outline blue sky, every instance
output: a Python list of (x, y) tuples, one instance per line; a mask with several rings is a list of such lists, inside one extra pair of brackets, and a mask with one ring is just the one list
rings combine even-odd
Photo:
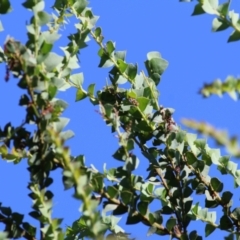
[[(225, 79), (229, 75), (239, 76), (239, 50), (240, 42), (227, 44), (227, 39), (232, 29), (217, 33), (211, 33), (212, 15), (203, 15), (195, 17), (190, 17), (195, 3), (180, 3), (176, 0), (161, 1), (153, 0), (148, 1), (140, 0), (98, 1), (94, 0), (89, 3), (95, 15), (99, 14), (100, 18), (97, 25), (102, 27), (104, 36), (106, 41), (110, 40), (115, 41), (117, 50), (127, 50), (127, 62), (138, 63), (139, 70), (144, 69), (144, 62), (149, 51), (159, 51), (165, 59), (169, 61), (169, 66), (163, 76), (159, 87), (160, 93), (160, 104), (166, 107), (171, 107), (176, 110), (174, 117), (177, 123), (181, 125), (181, 118), (192, 118), (198, 120), (204, 120), (220, 129), (228, 129), (229, 133), (240, 136), (239, 119), (239, 102), (234, 102), (228, 95), (222, 98), (214, 97), (203, 99), (197, 92), (204, 83), (209, 82), (217, 78)], [(118, 141), (96, 112), (97, 107), (92, 106), (87, 99), (75, 104), (75, 89), (71, 89), (58, 95), (70, 104), (64, 115), (72, 120), (67, 127), (75, 132), (75, 137), (66, 143), (71, 147), (73, 155), (84, 154), (88, 165), (93, 163), (100, 171), (105, 162), (109, 168), (120, 164), (110, 156), (118, 149)], [(0, 187), (1, 196), (0, 201), (6, 206), (11, 206), (13, 210), (22, 213), (30, 211), (31, 200), (27, 195), (28, 191), (26, 187), (29, 180), (29, 175), (25, 169), (27, 165), (24, 159), (20, 164), (16, 165), (0, 161), (1, 176)], [(0, 70), (2, 77), (0, 84), (0, 109), (2, 113), (0, 119), (1, 128), (9, 121), (15, 126), (20, 125), (25, 115), (25, 110), (18, 106), (18, 101), (23, 91), (18, 89), (16, 79), (11, 79), (7, 84), (4, 80), (5, 67), (2, 63)], [(81, 51), (80, 58), (81, 68), (77, 70), (84, 73), (84, 88), (91, 83), (96, 83), (96, 89), (101, 89), (105, 84), (110, 69), (98, 69), (99, 58), (97, 54), (98, 47), (93, 41), (89, 41), (89, 47)], [(56, 182), (50, 188), (55, 191), (53, 217), (65, 217), (63, 228), (79, 217), (78, 209), (81, 203), (71, 199), (72, 191), (64, 192), (61, 180), (61, 172), (58, 170), (53, 173)], [(2, 47), (7, 35), (24, 42), (26, 41), (26, 23), (32, 14), (23, 8), (20, 1), (13, 1), (13, 11), (8, 15), (0, 17), (5, 29), (0, 35), (0, 43)], [(139, 239), (146, 239), (147, 228), (142, 225), (126, 226), (126, 230)], [(66, 37), (70, 32), (74, 32), (73, 19), (71, 21), (61, 33), (63, 37), (57, 41), (56, 53), (61, 53), (58, 47), (67, 43)], [(141, 167), (135, 172), (140, 175), (146, 176), (144, 171), (147, 166), (147, 160), (138, 153)], [(227, 178), (220, 176), (224, 181), (224, 189), (232, 189), (233, 181), (231, 177)], [(198, 228), (201, 234), (205, 226), (198, 221), (191, 229)], [(240, 13), (240, 6), (234, 0), (231, 8)], [(239, 207), (239, 193), (237, 189), (234, 204)], [(216, 231), (208, 239), (222, 236), (221, 232)], [(210, 176), (219, 176), (217, 172), (212, 170)], [(25, 214), (25, 220), (35, 222)], [(154, 235), (148, 238), (152, 240), (160, 237)], [(124, 227), (124, 217), (119, 224)], [(216, 146), (210, 141), (212, 147)]]

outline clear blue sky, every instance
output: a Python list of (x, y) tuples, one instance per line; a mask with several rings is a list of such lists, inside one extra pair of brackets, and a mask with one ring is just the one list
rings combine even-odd
[[(213, 17), (209, 15), (203, 15), (195, 17), (190, 17), (195, 3), (180, 3), (176, 0), (167, 0), (163, 1), (153, 0), (149, 1), (139, 0), (111, 0), (99, 1), (95, 0), (90, 2), (94, 14), (101, 16), (97, 25), (102, 27), (104, 36), (106, 41), (110, 40), (115, 41), (117, 50), (127, 50), (127, 62), (137, 62), (140, 70), (144, 69), (143, 63), (146, 59), (146, 54), (151, 51), (159, 51), (165, 59), (169, 60), (169, 66), (163, 76), (159, 87), (160, 93), (160, 104), (177, 110), (173, 116), (179, 125), (182, 118), (192, 118), (198, 120), (204, 120), (222, 129), (228, 129), (230, 133), (240, 135), (239, 120), (240, 116), (239, 109), (239, 102), (235, 102), (227, 96), (221, 99), (214, 97), (203, 99), (197, 92), (204, 83), (209, 82), (217, 78), (225, 79), (229, 74), (239, 76), (239, 66), (240, 42), (227, 44), (227, 39), (232, 29), (218, 33), (211, 33), (211, 24)], [(69, 103), (69, 107), (64, 116), (72, 119), (67, 127), (75, 132), (75, 137), (66, 143), (71, 146), (73, 155), (84, 154), (88, 165), (93, 163), (100, 171), (105, 162), (109, 168), (120, 164), (110, 156), (119, 148), (117, 140), (96, 112), (97, 107), (92, 106), (87, 99), (75, 104), (75, 89), (71, 89), (58, 95)], [(20, 164), (16, 165), (0, 161), (1, 178), (0, 183), (0, 201), (5, 206), (11, 206), (12, 210), (22, 213), (31, 211), (31, 200), (27, 195), (28, 191), (26, 187), (29, 180), (29, 175), (25, 169), (27, 165), (24, 159)], [(0, 108), (1, 112), (0, 123), (1, 128), (9, 121), (17, 127), (25, 117), (25, 110), (17, 105), (20, 97), (23, 92), (16, 87), (17, 79), (11, 79), (7, 84), (4, 80), (5, 67), (2, 63), (0, 70), (2, 77), (0, 84)], [(56, 182), (50, 188), (55, 192), (53, 217), (65, 217), (63, 227), (69, 224), (79, 216), (79, 202), (71, 198), (72, 191), (64, 192), (59, 169), (53, 173)], [(109, 69), (98, 69), (99, 58), (97, 54), (98, 46), (91, 40), (88, 47), (80, 52), (81, 68), (77, 70), (84, 73), (84, 88), (91, 83), (97, 83), (96, 88), (101, 89), (105, 84)], [(26, 30), (25, 25), (32, 14), (21, 7), (21, 1), (13, 1), (13, 11), (8, 15), (0, 17), (6, 31), (0, 33), (0, 44), (2, 47), (7, 35), (24, 42), (26, 41)], [(124, 228), (139, 239), (146, 239), (147, 228), (142, 225), (135, 225)], [(57, 42), (58, 46), (54, 51), (61, 53), (58, 47), (67, 43), (66, 37), (70, 32), (74, 32), (73, 23), (75, 21), (71, 20), (66, 30), (61, 31), (62, 38)], [(146, 176), (144, 170), (147, 165), (147, 160), (139, 154), (140, 165), (142, 165), (136, 173), (140, 175)], [(232, 177), (224, 178), (224, 189), (232, 189), (233, 181)], [(239, 190), (236, 190), (236, 195), (234, 199), (234, 205), (239, 207)], [(232, 6), (235, 11), (240, 12), (240, 5), (234, 0)], [(191, 229), (197, 228), (202, 233), (204, 225), (198, 222)], [(209, 238), (219, 237), (223, 239), (221, 232), (216, 231)], [(25, 214), (25, 220), (35, 223), (29, 216)], [(210, 176), (219, 176), (217, 172), (212, 170)], [(152, 240), (159, 238), (156, 234), (148, 238)], [(124, 217), (120, 223), (124, 226)], [(211, 142), (212, 147), (216, 146)]]

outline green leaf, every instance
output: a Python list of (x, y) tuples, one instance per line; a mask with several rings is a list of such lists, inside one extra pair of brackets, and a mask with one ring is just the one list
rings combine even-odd
[(204, 14), (205, 12), (202, 7), (202, 4), (199, 3), (195, 5), (194, 10), (192, 14), (192, 16), (201, 15), (199, 14)]
[(130, 151), (134, 149), (134, 143), (133, 139), (129, 139), (127, 143), (127, 150)]
[(163, 206), (162, 210), (161, 208), (161, 213), (164, 214), (173, 214), (174, 213), (173, 209), (166, 205), (167, 206)]
[(35, 219), (37, 219), (37, 221), (40, 217), (41, 216), (39, 212), (35, 211), (33, 211), (28, 214)]
[(225, 17), (227, 16), (230, 2), (229, 0), (228, 2), (226, 2), (222, 4), (219, 5), (217, 9), (218, 12)]
[(223, 204), (228, 204), (230, 201), (233, 195), (231, 192), (227, 191), (226, 191), (224, 193), (223, 191), (222, 197), (222, 201), (225, 203)]
[(60, 117), (58, 122), (54, 122), (53, 125), (53, 129), (57, 132), (61, 132), (65, 126), (69, 123), (70, 119), (62, 117)]
[(58, 90), (56, 86), (53, 85), (49, 85), (48, 89), (49, 99), (50, 100), (52, 100), (55, 96), (57, 94), (57, 90)]
[(137, 101), (139, 105), (138, 104), (139, 109), (143, 112), (146, 108), (150, 101), (150, 100), (144, 97), (139, 97), (138, 96)]
[(125, 165), (123, 167), (124, 170), (129, 171), (129, 172), (134, 170), (138, 167), (139, 163), (139, 159), (134, 155), (132, 154), (128, 157), (127, 158), (125, 162)]
[(37, 1), (37, 3), (33, 5), (33, 7), (32, 8), (35, 14), (41, 11), (43, 11), (43, 10), (45, 7), (45, 2), (41, 0), (39, 1)]
[(50, 22), (51, 18), (51, 16), (47, 13), (43, 11), (41, 11), (37, 13), (38, 18), (37, 19), (38, 24), (41, 26), (42, 26)]
[(23, 223), (23, 227), (31, 236), (35, 236), (36, 234), (36, 228), (30, 225), (29, 223), (25, 222)]
[(147, 59), (150, 60), (154, 58), (161, 58), (161, 54), (160, 53), (156, 51), (151, 51), (153, 52), (148, 52), (147, 55)]
[(199, 183), (196, 189), (196, 194), (204, 194), (206, 189), (206, 187), (203, 183)]
[(221, 192), (223, 189), (223, 183), (217, 178), (211, 178), (211, 181), (210, 181), (212, 188), (213, 186), (214, 191), (219, 192)]
[(228, 28), (229, 26), (229, 24), (225, 21), (224, 21), (219, 18), (214, 18), (212, 24), (212, 31), (215, 32), (222, 31)]
[(118, 51), (114, 52), (114, 54), (115, 60), (122, 59), (120, 60), (124, 61), (126, 56), (126, 51)]
[(84, 0), (74, 0), (74, 4), (72, 6), (76, 11), (78, 14), (81, 14), (86, 7), (87, 7), (88, 3), (88, 1)]
[(177, 224), (177, 220), (174, 218), (172, 217), (168, 219), (166, 223), (166, 228), (169, 230), (167, 231), (171, 231), (176, 224)]
[(233, 224), (229, 217), (225, 215), (223, 215), (220, 220), (220, 228), (221, 230), (225, 230), (229, 229), (233, 227)]
[(114, 43), (112, 41), (108, 41), (106, 44), (106, 51), (107, 51), (110, 56), (115, 49)]
[(129, 65), (122, 60), (123, 59), (119, 59), (117, 60), (119, 71), (122, 73), (124, 73), (128, 66)]
[(232, 211), (231, 216), (233, 218), (238, 221), (240, 221), (240, 207), (236, 208)]
[(102, 57), (101, 55), (101, 59), (99, 64), (98, 67), (102, 67), (105, 68), (110, 67), (114, 65), (112, 61), (111, 62), (110, 58), (105, 54), (104, 53)]
[(97, 27), (94, 32), (94, 33), (96, 37), (100, 37), (102, 32), (102, 29), (99, 27)]
[(124, 155), (125, 157), (125, 152), (123, 147), (120, 147), (112, 156), (117, 160), (123, 161)]
[(185, 213), (188, 213), (191, 209), (193, 200), (192, 202), (192, 198), (188, 197), (190, 198), (185, 198), (184, 201), (184, 205)]
[(240, 32), (236, 30), (236, 31), (233, 32), (228, 39), (228, 42), (231, 42), (240, 40)]
[(187, 152), (186, 155), (188, 164), (192, 165), (198, 161), (198, 160), (194, 155), (192, 152)]
[[(232, 233), (227, 236), (223, 238), (225, 239), (223, 240), (235, 240), (235, 234)], [(239, 240), (239, 239), (238, 238), (238, 240)]]
[(135, 215), (131, 213), (128, 215), (128, 217), (126, 223), (128, 225), (136, 224), (140, 222), (141, 222), (141, 216), (139, 215)]
[(96, 84), (90, 84), (87, 91), (89, 96), (90, 97), (94, 97), (95, 85)]
[(156, 233), (157, 229), (158, 228), (152, 227), (151, 226), (148, 230), (147, 235), (147, 237), (151, 236), (152, 234)]
[(82, 100), (87, 97), (87, 94), (81, 87), (77, 89), (76, 96), (75, 100), (76, 102)]
[(10, 207), (0, 207), (1, 212), (5, 215), (10, 216), (12, 213), (12, 211)]
[(83, 83), (84, 79), (83, 73), (78, 73), (76, 74), (72, 74), (70, 77), (71, 82), (77, 87), (81, 87)]
[(18, 225), (22, 224), (22, 219), (23, 221), (24, 216), (25, 215), (21, 214), (15, 212), (13, 213), (12, 214), (12, 218)]
[(107, 188), (107, 192), (111, 198), (115, 198), (118, 194), (118, 189), (112, 186), (108, 186)]
[(217, 14), (217, 10), (216, 10), (218, 6), (218, 0), (204, 0), (202, 7), (202, 8), (206, 13), (211, 14)]
[(213, 233), (216, 228), (216, 227), (210, 224), (206, 224), (205, 229), (205, 237), (207, 237), (212, 233)]
[(4, 144), (0, 146), (0, 154), (3, 155), (9, 154), (8, 153), (8, 149), (6, 145)]
[(141, 215), (145, 216), (147, 214), (148, 206), (149, 203), (147, 202), (140, 201), (137, 206), (138, 206), (138, 209), (141, 214)]
[(1, 0), (0, 3), (0, 14), (5, 14), (10, 11), (11, 7), (9, 0)]
[(69, 130), (65, 131), (64, 131), (59, 134), (60, 137), (65, 141), (73, 137), (75, 136), (73, 135), (75, 135), (73, 131)]
[(130, 191), (126, 190), (122, 190), (120, 194), (122, 200), (125, 205), (129, 204), (132, 200), (133, 196), (133, 193)]
[(50, 52), (47, 57), (44, 61), (45, 67), (46, 65), (46, 70), (49, 72), (53, 72), (54, 69), (62, 62), (63, 58), (63, 57), (56, 54), (57, 53)]
[(198, 236), (197, 231), (196, 230), (192, 231), (189, 235), (189, 240), (197, 240)]
[(128, 77), (132, 80), (134, 80), (137, 74), (137, 63), (136, 65), (130, 64), (129, 63), (125, 72)]

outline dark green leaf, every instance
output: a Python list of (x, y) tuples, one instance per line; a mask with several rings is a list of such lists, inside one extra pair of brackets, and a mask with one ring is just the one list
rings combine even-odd
[(192, 165), (196, 162), (198, 161), (194, 154), (191, 152), (187, 152), (186, 155), (188, 164)]
[(185, 213), (188, 213), (191, 209), (192, 205), (192, 201), (193, 202), (191, 198), (185, 200), (184, 198), (184, 205)]
[(229, 218), (228, 216), (224, 215), (223, 215), (220, 220), (220, 229), (225, 230), (229, 229), (233, 227), (233, 223), (232, 222)]
[(125, 152), (123, 147), (120, 147), (113, 155), (113, 157), (117, 160), (123, 161), (124, 155), (125, 157)]
[(122, 190), (124, 191), (121, 191), (120, 195), (122, 200), (125, 205), (129, 204), (132, 200), (133, 194), (132, 192), (127, 190)]
[(222, 15), (225, 17), (227, 16), (230, 2), (229, 0), (228, 2), (226, 2), (218, 6), (217, 11)]
[(36, 211), (33, 211), (29, 213), (30, 216), (36, 219), (39, 219), (41, 215)]
[(197, 231), (196, 230), (192, 231), (189, 235), (189, 240), (197, 240), (198, 236)]
[(232, 211), (231, 216), (233, 218), (238, 221), (240, 221), (240, 207), (236, 208)]
[(106, 54), (103, 54), (103, 56), (101, 56), (101, 59), (99, 64), (98, 67), (110, 67), (114, 64), (113, 63), (110, 59)]
[(136, 224), (140, 222), (141, 222), (141, 217), (139, 215), (135, 215), (130, 213), (128, 216), (126, 223), (127, 225)]
[(12, 214), (12, 218), (19, 226), (21, 224), (24, 217), (24, 216), (25, 215), (21, 214), (15, 212), (13, 213)]
[(175, 225), (176, 225), (177, 221), (175, 218), (172, 217), (168, 219), (166, 223), (166, 228), (169, 230), (167, 231), (171, 231)]
[(164, 205), (161, 211), (162, 214), (173, 214), (174, 213), (173, 209), (166, 205), (165, 207)]
[(119, 205), (114, 211), (113, 209), (113, 213), (112, 211), (113, 215), (120, 215), (124, 214), (128, 212), (128, 207), (121, 205)]
[(108, 186), (107, 188), (107, 192), (111, 198), (116, 198), (116, 197), (118, 194), (118, 189), (112, 186)]
[(30, 225), (29, 223), (25, 222), (23, 223), (23, 227), (31, 236), (35, 236), (36, 234), (36, 228)]
[(44, 186), (47, 187), (48, 187), (53, 183), (53, 179), (49, 177), (45, 180)]
[(0, 207), (1, 212), (5, 215), (10, 216), (12, 213), (12, 211), (10, 207)]
[(227, 191), (225, 192), (223, 192), (222, 197), (222, 201), (225, 203), (223, 204), (228, 204), (230, 201), (233, 195), (231, 192)]
[(212, 178), (210, 182), (211, 184), (211, 185), (216, 192), (221, 192), (223, 189), (223, 184), (220, 180), (216, 178)]
[(192, 16), (203, 14), (206, 12), (202, 9), (202, 4), (198, 3), (200, 4), (196, 4), (194, 10), (192, 14)]
[(208, 208), (215, 208), (220, 205), (219, 204), (217, 201), (213, 200), (211, 200), (205, 199), (205, 207)]
[(0, 3), (0, 14), (6, 14), (11, 8), (11, 6), (9, 0), (1, 0)]
[(196, 189), (196, 194), (205, 194), (206, 187), (203, 183), (199, 183)]
[(193, 191), (190, 187), (186, 186), (188, 187), (184, 188), (183, 195), (184, 198), (188, 198), (193, 192)]
[(146, 215), (148, 208), (148, 204), (150, 203), (146, 202), (140, 201), (137, 206), (138, 206), (138, 209), (140, 213), (144, 216)]
[(233, 32), (228, 39), (228, 42), (231, 42), (240, 40), (240, 32), (236, 30), (236, 31)]
[(216, 227), (210, 224), (206, 224), (205, 229), (205, 237), (207, 237), (212, 233), (213, 233), (216, 228)]
[(129, 172), (130, 172), (134, 170), (138, 167), (139, 163), (139, 159), (135, 156), (137, 155), (131, 154), (130, 155), (130, 156), (126, 158), (125, 164), (123, 168), (125, 170)]
[(219, 18), (214, 18), (213, 20), (212, 27), (212, 31), (216, 32), (225, 30), (226, 29), (229, 27), (230, 27), (228, 23), (224, 21)]

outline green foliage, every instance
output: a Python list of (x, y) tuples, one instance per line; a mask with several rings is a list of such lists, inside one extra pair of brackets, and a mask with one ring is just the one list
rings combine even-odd
[[(174, 110), (159, 105), (158, 99), (159, 93), (157, 87), (168, 65), (167, 61), (157, 52), (149, 52), (145, 62), (146, 72), (139, 72), (137, 64), (128, 63), (126, 59), (126, 51), (117, 51), (115, 42), (104, 40), (102, 28), (96, 26), (97, 19), (85, 0), (56, 0), (53, 6), (58, 14), (51, 15), (44, 11), (45, 1), (26, 0), (22, 7), (32, 11), (33, 15), (27, 29), (28, 40), (25, 45), (12, 38), (7, 38), (4, 49), (0, 49), (0, 62), (7, 65), (5, 80), (9, 82), (11, 73), (18, 81), (18, 87), (25, 92), (19, 99), (19, 105), (26, 108), (25, 122), (15, 128), (10, 122), (0, 129), (0, 154), (3, 161), (18, 163), (27, 158), (30, 177), (28, 187), (30, 191), (29, 197), (33, 200), (32, 211), (28, 214), (40, 223), (41, 239), (67, 240), (78, 239), (131, 239), (118, 224), (120, 219), (117, 215), (127, 214), (126, 224), (142, 223), (149, 227), (147, 235), (155, 234), (183, 240), (202, 239), (196, 231), (188, 232), (190, 222), (200, 220), (205, 222), (205, 237), (209, 236), (217, 228), (231, 233), (226, 239), (233, 239), (240, 227), (240, 208), (232, 209), (232, 193), (228, 191), (223, 192), (224, 184), (219, 178), (209, 176), (209, 168), (215, 163), (220, 173), (232, 175), (235, 187), (240, 187), (240, 171), (235, 163), (231, 161), (229, 156), (221, 156), (220, 149), (211, 149), (204, 139), (198, 139), (196, 134), (189, 133), (180, 129), (173, 119)], [(123, 165), (110, 169), (104, 168), (103, 172), (87, 166), (83, 154), (73, 158), (65, 142), (75, 134), (70, 130), (64, 130), (70, 120), (61, 116), (67, 105), (65, 101), (56, 98), (58, 91), (64, 91), (71, 87), (76, 88), (75, 100), (79, 101), (88, 98), (92, 104), (99, 106), (101, 116), (118, 138), (120, 147), (113, 153), (113, 157)], [(61, 226), (62, 219), (52, 217), (54, 193), (48, 189), (54, 180), (49, 176), (54, 169), (61, 169), (64, 189), (74, 188), (73, 197), (81, 202), (81, 216), (64, 231)], [(78, 58), (81, 49), (86, 47), (90, 37), (98, 44), (99, 67), (111, 68), (108, 73), (111, 84), (96, 91), (94, 82), (85, 91), (83, 87), (83, 73), (71, 73), (79, 67)], [(218, 0), (199, 0), (193, 11), (193, 16), (205, 13), (216, 15), (212, 27), (212, 31), (221, 31), (230, 27), (234, 29), (228, 40), (230, 42), (240, 40), (238, 15), (229, 9), (230, 1), (219, 5)], [(6, 225), (4, 232), (0, 233), (0, 239), (17, 238), (36, 239), (36, 228), (23, 220), (23, 215), (12, 211), (11, 207), (5, 207), (0, 204), (0, 221)], [(227, 135), (203, 123), (185, 120), (186, 125), (214, 138), (220, 144), (226, 147), (233, 156), (240, 157), (240, 151), (235, 138), (228, 139)], [(212, 94), (221, 95), (226, 92), (236, 100), (239, 92), (239, 80), (229, 76), (224, 83), (217, 81), (204, 87), (200, 92), (206, 97)], [(76, 32), (68, 36), (69, 42), (65, 47), (61, 47), (64, 55), (58, 55), (52, 51), (56, 40), (60, 37), (59, 30), (70, 16), (77, 18)], [(134, 172), (141, 162), (133, 152), (137, 147), (148, 162), (148, 176), (145, 180)], [(6, 13), (12, 8), (7, 0), (1, 0), (0, 5), (0, 14)], [(205, 205), (201, 206), (193, 200), (194, 194), (202, 194), (205, 198)], [(222, 215), (217, 217), (217, 213), (208, 209), (217, 207), (222, 209)], [(152, 202), (158, 203), (159, 209), (150, 211)], [(34, 131), (27, 130), (30, 124), (34, 125)]]

